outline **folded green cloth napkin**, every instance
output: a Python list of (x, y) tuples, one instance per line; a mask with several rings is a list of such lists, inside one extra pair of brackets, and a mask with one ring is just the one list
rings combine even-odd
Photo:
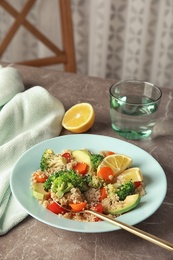
[(24, 85), (21, 76), (19, 72), (16, 68), (12, 67), (2, 67), (0, 64), (0, 107), (1, 107), (5, 104), (18, 93), (24, 91)]
[(60, 101), (54, 97), (45, 89), (39, 86), (35, 86), (30, 89), (15, 95), (0, 111), (0, 236), (6, 233), (13, 227), (25, 218), (27, 214), (14, 198), (10, 189), (10, 175), (15, 163), (21, 154), (34, 145), (46, 139), (58, 136), (60, 133), (62, 128), (61, 123), (63, 116), (65, 112), (64, 107)]

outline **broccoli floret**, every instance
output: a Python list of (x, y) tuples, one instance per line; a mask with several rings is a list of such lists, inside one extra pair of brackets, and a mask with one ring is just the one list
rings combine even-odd
[(66, 160), (61, 156), (54, 153), (53, 150), (50, 149), (46, 149), (43, 154), (41, 158), (40, 165), (41, 170), (44, 171), (48, 169), (49, 168), (53, 167), (55, 168), (60, 166), (61, 165), (66, 164)]
[(58, 173), (53, 173), (55, 174), (50, 175), (48, 179), (46, 181), (43, 186), (45, 191), (49, 191), (51, 187), (53, 181), (58, 177)]
[(88, 185), (88, 186), (96, 189), (99, 189), (104, 186), (105, 182), (104, 179), (100, 178), (97, 176), (86, 175), (86, 177), (85, 175), (86, 181)]
[(51, 158), (54, 157), (54, 152), (50, 149), (46, 149), (43, 154), (41, 158), (40, 165), (41, 170), (44, 171), (48, 168), (48, 163)]
[(61, 198), (64, 194), (68, 192), (73, 188), (73, 184), (69, 181), (71, 180), (69, 179), (67, 174), (63, 174), (65, 175), (61, 175), (56, 178), (52, 183), (52, 190), (56, 195), (56, 197)]
[(90, 156), (93, 167), (93, 170), (96, 171), (99, 165), (102, 161), (104, 158), (104, 156), (100, 154), (91, 154), (91, 158)]
[(129, 195), (130, 195), (134, 194), (135, 188), (135, 186), (133, 182), (131, 181), (130, 181), (126, 182), (127, 183), (121, 185), (118, 187), (116, 192), (119, 197), (120, 200), (125, 200), (125, 198)]
[(45, 190), (49, 190), (51, 188), (58, 198), (60, 198), (66, 193), (70, 191), (73, 187), (75, 188), (79, 188), (80, 191), (86, 191), (88, 188), (87, 182), (86, 182), (85, 178), (84, 178), (73, 170), (63, 170), (65, 171), (60, 171), (56, 173), (51, 175), (44, 184), (44, 188)]
[(81, 189), (79, 190), (82, 191), (82, 192), (87, 190), (88, 188), (88, 186), (86, 180), (83, 176), (79, 174), (76, 171), (72, 170), (68, 170), (70, 171), (65, 171), (63, 172), (67, 173), (69, 179), (73, 186), (73, 187)]

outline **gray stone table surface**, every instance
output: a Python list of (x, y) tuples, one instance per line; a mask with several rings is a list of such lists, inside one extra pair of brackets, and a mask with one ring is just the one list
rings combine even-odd
[[(158, 260), (173, 260), (173, 253), (135, 236), (123, 230), (101, 233), (82, 233), (67, 231), (49, 226), (29, 216), (26, 219), (16, 226), (5, 235), (0, 237), (0, 259), (6, 260), (13, 259), (19, 260), (21, 259), (30, 260), (34, 259), (47, 260), (59, 259), (64, 260), (103, 260), (107, 259), (128, 260), (134, 259), (143, 260), (152, 260), (155, 258)], [(123, 139), (115, 134), (110, 125), (109, 108), (109, 87), (115, 80), (107, 80), (75, 74), (46, 69), (36, 68), (10, 64), (15, 67), (20, 71), (26, 89), (39, 85), (47, 89), (53, 95), (59, 99), (64, 105), (66, 110), (76, 103), (83, 102), (88, 102), (93, 105), (96, 115), (95, 122), (92, 128), (87, 132), (90, 134), (96, 134), (114, 137), (119, 139)], [(164, 170), (167, 178), (167, 191), (166, 196), (162, 204), (156, 212), (144, 221), (134, 226), (173, 243), (173, 89), (168, 86), (162, 87), (163, 95), (160, 108), (158, 115), (158, 120), (153, 133), (151, 137), (140, 141), (135, 141), (125, 140), (140, 147), (152, 155), (160, 164)], [(63, 129), (60, 135), (66, 135), (71, 133)]]

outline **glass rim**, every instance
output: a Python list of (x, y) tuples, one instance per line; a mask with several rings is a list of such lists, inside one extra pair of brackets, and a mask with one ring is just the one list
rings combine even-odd
[(159, 97), (156, 99), (150, 102), (148, 102), (144, 104), (140, 103), (141, 104), (137, 103), (131, 103), (124, 101), (121, 99), (121, 102), (125, 104), (132, 105), (134, 105), (139, 106), (144, 105), (142, 106), (151, 104), (156, 103), (160, 100), (162, 96), (162, 92), (161, 88), (152, 83), (147, 81), (137, 80), (130, 79), (128, 80), (124, 80), (118, 81), (118, 82), (111, 85), (109, 89), (109, 91), (110, 95), (114, 97), (115, 99), (120, 100), (120, 97), (116, 96), (112, 92), (112, 87), (115, 86), (116, 86), (122, 83), (132, 83), (147, 84), (158, 90), (159, 94)]

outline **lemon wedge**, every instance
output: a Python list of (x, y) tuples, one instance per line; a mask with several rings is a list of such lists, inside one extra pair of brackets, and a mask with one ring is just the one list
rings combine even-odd
[(121, 154), (111, 154), (113, 155), (106, 156), (101, 163), (98, 168), (97, 172), (99, 172), (100, 168), (107, 166), (109, 166), (114, 171), (115, 177), (117, 176), (125, 170), (131, 166), (132, 162), (132, 158), (128, 156)]
[(132, 167), (134, 168), (130, 168), (124, 171), (119, 175), (117, 179), (119, 179), (123, 182), (125, 182), (130, 181), (130, 180), (134, 182), (139, 181), (143, 181), (143, 176), (141, 171), (140, 168), (136, 167)]

